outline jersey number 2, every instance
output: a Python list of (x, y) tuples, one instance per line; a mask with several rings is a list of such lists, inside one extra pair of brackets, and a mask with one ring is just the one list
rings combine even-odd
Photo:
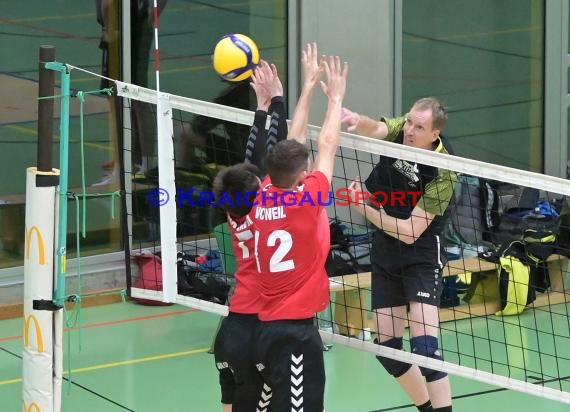
[[(268, 237), (266, 247), (275, 247), (275, 246), (279, 240), (279, 245), (271, 257), (269, 263), (269, 271), (273, 273), (291, 270), (295, 268), (293, 259), (283, 260), (294, 244), (290, 233), (284, 230), (275, 230)], [(259, 237), (259, 232), (255, 231), (255, 254), (258, 271), (261, 272), (261, 267), (258, 254)]]

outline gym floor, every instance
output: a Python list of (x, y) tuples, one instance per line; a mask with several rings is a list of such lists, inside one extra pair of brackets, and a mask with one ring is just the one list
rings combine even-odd
[[(62, 393), (62, 411), (101, 412), (135, 411), (140, 412), (211, 412), (221, 411), (218, 379), (212, 355), (207, 353), (219, 320), (219, 316), (176, 305), (159, 307), (143, 306), (130, 302), (86, 308), (82, 310), (80, 331), (76, 328), (66, 331), (64, 368), (69, 369), (68, 360), (70, 356), (71, 381), (66, 369)], [(338, 344), (324, 354), (327, 377), (325, 404), (326, 412), (370, 412), (415, 410), (404, 393), (371, 355)], [(542, 410), (561, 412), (569, 410), (567, 405), (457, 377), (451, 379), (455, 410), (466, 412), (501, 409), (521, 412)], [(21, 411), (22, 374), (23, 322), (20, 318), (0, 321), (0, 397), (3, 411)], [(452, 330), (467, 325), (467, 320), (444, 324)], [(569, 351), (567, 347), (560, 349), (559, 356), (563, 356), (562, 351)], [(567, 310), (561, 305), (560, 312)]]

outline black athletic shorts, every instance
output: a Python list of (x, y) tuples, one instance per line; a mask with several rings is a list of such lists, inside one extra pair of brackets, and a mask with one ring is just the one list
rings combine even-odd
[(256, 352), (257, 366), (273, 393), (271, 401), (271, 412), (293, 412), (297, 411), (312, 412), (323, 412), (324, 404), (325, 373), (323, 355), (323, 344), (317, 328), (312, 319), (286, 320), (262, 322), (258, 329), (257, 348)]
[(423, 239), (422, 243), (417, 245), (408, 245), (395, 239), (388, 239), (383, 235), (375, 235), (371, 253), (372, 273), (372, 309), (393, 307), (406, 305), (411, 302), (418, 302), (433, 305), (439, 307), (442, 289), (442, 270), (445, 264), (441, 245), (437, 236), (432, 236), (428, 239)]
[(214, 353), (216, 365), (219, 372), (219, 380), (221, 388), (221, 403), (233, 405), (233, 412), (248, 412), (255, 411), (259, 406), (266, 407), (270, 399), (270, 389), (264, 383), (262, 378), (255, 365), (254, 354), (255, 339), (259, 322), (257, 315), (238, 314), (230, 312), (228, 316), (223, 320), (214, 342)]

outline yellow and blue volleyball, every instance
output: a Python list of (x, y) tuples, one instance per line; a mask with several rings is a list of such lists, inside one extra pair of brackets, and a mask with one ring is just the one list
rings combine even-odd
[(255, 68), (259, 63), (260, 57), (258, 47), (252, 39), (242, 34), (228, 34), (219, 40), (215, 47), (213, 55), (213, 66), (215, 71), (225, 80), (237, 82), (249, 78)]

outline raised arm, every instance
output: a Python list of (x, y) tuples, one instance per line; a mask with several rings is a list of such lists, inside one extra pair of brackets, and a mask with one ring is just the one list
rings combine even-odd
[(377, 139), (384, 139), (388, 134), (388, 130), (387, 126), (384, 122), (375, 120), (363, 115), (357, 113), (343, 107), (342, 110), (342, 123), (346, 125), (348, 132), (357, 134)]
[(294, 139), (303, 144), (306, 142), (308, 121), (310, 111), (310, 107), (315, 87), (322, 75), (324, 68), (318, 61), (317, 43), (308, 43), (302, 53), (302, 63), (304, 75), (304, 81), (300, 96), (294, 111), (288, 136), (288, 139)]
[(271, 100), (271, 95), (265, 84), (266, 80), (266, 74), (261, 63), (255, 70), (252, 76), (251, 86), (255, 91), (257, 102), (257, 108), (255, 114), (254, 121), (249, 134), (245, 152), (245, 162), (254, 164), (263, 170), (263, 162), (267, 137), (267, 133), (265, 127), (267, 117), (267, 113)]
[(332, 179), (335, 155), (340, 137), (342, 104), (346, 89), (346, 83), (348, 71), (348, 63), (342, 64), (339, 56), (323, 58), (323, 64), (327, 80), (326, 83), (321, 82), (321, 86), (328, 99), (328, 103), (324, 121), (318, 139), (318, 150), (314, 168), (324, 174), (330, 183)]
[(270, 67), (272, 75), (272, 82), (268, 84), (268, 88), (272, 97), (269, 109), (270, 121), (268, 132), (266, 148), (266, 152), (269, 152), (276, 143), (287, 138), (288, 134), (287, 118), (286, 113), (285, 100), (283, 96), (283, 87), (277, 72), (276, 66), (272, 63)]

